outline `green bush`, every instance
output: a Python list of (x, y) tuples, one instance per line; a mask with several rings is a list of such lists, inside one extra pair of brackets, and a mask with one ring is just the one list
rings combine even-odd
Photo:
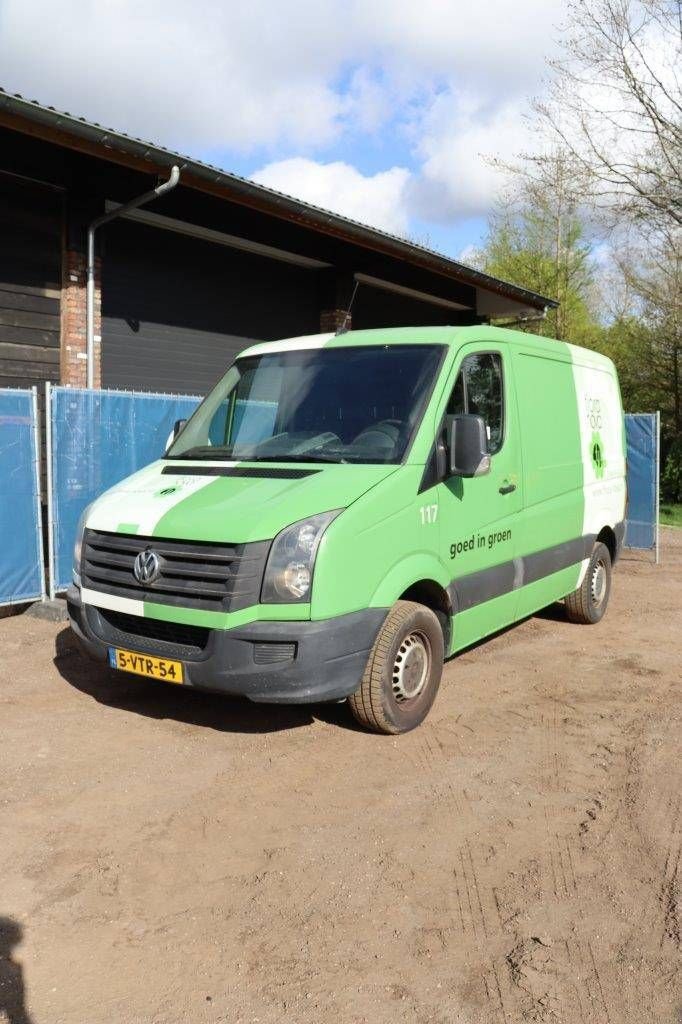
[(676, 503), (682, 502), (682, 438), (677, 438), (669, 449), (661, 479), (661, 496), (664, 501)]

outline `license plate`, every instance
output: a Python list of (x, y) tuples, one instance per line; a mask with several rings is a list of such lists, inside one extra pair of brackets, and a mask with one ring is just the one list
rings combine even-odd
[(162, 680), (169, 683), (182, 684), (184, 680), (182, 662), (149, 656), (124, 649), (109, 648), (109, 663), (112, 668), (134, 673), (144, 676)]

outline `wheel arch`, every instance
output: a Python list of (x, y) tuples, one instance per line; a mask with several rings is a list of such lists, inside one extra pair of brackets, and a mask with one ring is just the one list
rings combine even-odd
[(441, 584), (432, 579), (421, 579), (410, 586), (400, 595), (399, 599), (411, 601), (424, 605), (434, 612), (439, 620), (443, 632), (444, 646), (447, 655), (449, 651), (452, 635), (452, 622), (453, 608), (449, 593)]
[(604, 544), (609, 551), (612, 564), (616, 562), (618, 555), (618, 544), (615, 532), (611, 526), (604, 525), (597, 536), (596, 541)]
[(419, 552), (397, 562), (385, 575), (376, 589), (370, 601), (371, 606), (391, 607), (400, 599), (417, 601), (434, 611), (439, 617), (443, 616), (449, 621), (444, 624), (444, 640), (448, 640), (450, 633), (449, 617), (453, 614), (452, 603), (447, 589), (450, 581), (441, 562), (431, 552)]

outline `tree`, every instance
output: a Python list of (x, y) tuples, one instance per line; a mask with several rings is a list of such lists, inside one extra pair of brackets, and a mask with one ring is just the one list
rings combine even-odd
[(516, 165), (503, 165), (511, 181), (507, 195), (490, 218), (487, 237), (480, 258), (483, 268), (490, 273), (559, 300), (559, 308), (549, 311), (546, 320), (528, 323), (527, 329), (563, 340), (593, 345), (598, 328), (590, 307), (594, 282), (594, 272), (591, 250), (580, 213), (582, 173), (572, 157), (562, 150), (557, 149), (540, 156), (524, 156)]
[(643, 309), (643, 318), (650, 327), (654, 342), (655, 372), (664, 389), (659, 403), (665, 431), (678, 437), (682, 436), (682, 252), (680, 247), (666, 238), (655, 245), (651, 245), (640, 263), (626, 270), (637, 293), (641, 298)]
[(638, 251), (632, 249), (621, 252), (619, 256), (622, 277), (630, 296), (630, 311), (624, 311), (612, 321), (604, 332), (603, 349), (614, 361), (618, 369), (625, 409), (633, 411), (661, 410), (662, 487), (664, 496), (671, 500), (682, 501), (682, 252), (673, 239), (664, 236), (652, 240)]
[[(661, 410), (664, 495), (682, 501), (682, 116), (682, 0), (569, 0), (563, 54), (551, 64), (552, 77), (546, 97), (533, 103), (538, 141), (536, 154), (522, 154), (510, 171), (513, 203), (504, 203), (493, 217), (481, 260), (486, 269), (561, 300), (561, 309), (535, 330), (605, 351), (617, 363), (626, 411)], [(594, 262), (590, 242), (608, 238), (611, 260)]]
[(682, 65), (682, 0), (571, 0), (568, 7), (568, 24), (563, 56), (551, 63), (553, 78), (548, 99), (534, 103), (538, 118), (591, 178), (592, 192), (604, 212), (616, 219), (626, 216), (629, 221), (642, 221), (665, 232), (682, 225), (682, 97), (679, 72)]

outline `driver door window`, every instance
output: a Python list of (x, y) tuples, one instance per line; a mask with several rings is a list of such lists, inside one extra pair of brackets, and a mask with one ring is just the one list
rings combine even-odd
[(504, 434), (504, 408), (502, 358), (499, 353), (486, 352), (469, 355), (464, 359), (451, 393), (446, 412), (447, 416), (465, 413), (481, 416), (485, 421), (488, 440), (488, 450), (491, 455), (498, 452), (502, 446)]

